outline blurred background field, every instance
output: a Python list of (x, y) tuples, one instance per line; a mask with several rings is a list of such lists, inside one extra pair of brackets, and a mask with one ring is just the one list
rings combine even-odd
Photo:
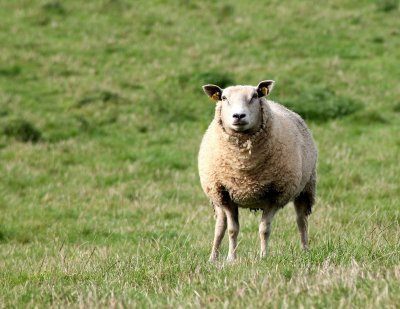
[[(400, 11), (396, 0), (277, 1), (156, 1), (101, 0), (97, 1), (0, 0), (0, 307), (50, 306), (137, 307), (262, 307), (308, 306), (317, 307), (398, 307), (400, 303)], [(277, 81), (270, 98), (285, 105), (306, 117), (319, 148), (318, 201), (310, 221), (311, 251), (305, 255), (300, 250), (294, 212), (290, 204), (274, 220), (269, 258), (258, 260), (258, 215), (242, 210), (238, 263), (210, 265), (207, 261), (211, 245), (214, 223), (212, 210), (200, 188), (197, 173), (197, 151), (203, 133), (213, 116), (214, 106), (201, 91), (201, 84), (214, 83), (223, 87), (233, 84), (256, 84), (265, 78)]]

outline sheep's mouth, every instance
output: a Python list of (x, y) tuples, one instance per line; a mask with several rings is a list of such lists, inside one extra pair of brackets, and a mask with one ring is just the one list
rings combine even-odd
[(232, 125), (233, 129), (238, 132), (241, 132), (246, 130), (248, 125), (248, 122), (244, 121), (235, 121)]
[(240, 127), (248, 125), (248, 122), (244, 121), (239, 121), (241, 120), (237, 121), (236, 121), (231, 124), (236, 127), (236, 126), (239, 127)]

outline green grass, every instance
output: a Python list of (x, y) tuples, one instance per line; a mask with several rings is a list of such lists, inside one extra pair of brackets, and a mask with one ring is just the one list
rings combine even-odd
[[(400, 21), (397, 1), (359, 1), (341, 0), (316, 3), (312, 1), (271, 1), (264, 3), (245, 1), (142, 1), (106, 0), (100, 1), (0, 0), (0, 307), (120, 306), (135, 307), (345, 307), (394, 308), (400, 305), (400, 82)], [(290, 204), (275, 217), (268, 259), (258, 260), (258, 216), (245, 210), (240, 212), (241, 227), (238, 263), (210, 265), (207, 261), (211, 246), (214, 222), (212, 211), (199, 185), (196, 157), (201, 137), (213, 115), (214, 107), (201, 91), (202, 84), (255, 84), (264, 79), (274, 79), (277, 83), (270, 97), (292, 108), (305, 116), (319, 147), (318, 200), (310, 220), (311, 251), (307, 254), (301, 253), (294, 212)], [(225, 239), (222, 255), (228, 250)]]

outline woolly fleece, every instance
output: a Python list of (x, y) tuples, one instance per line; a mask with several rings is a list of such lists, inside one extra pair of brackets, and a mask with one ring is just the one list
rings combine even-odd
[(240, 207), (251, 208), (282, 207), (300, 195), (309, 200), (308, 214), (311, 213), (311, 207), (314, 202), (316, 174), (317, 150), (310, 132), (300, 116), (277, 103), (261, 98), (260, 103), (260, 111), (262, 115), (261, 125), (257, 133), (236, 133), (228, 134), (224, 128), (220, 117), (222, 105), (219, 101), (216, 106), (215, 116), (204, 135), (200, 148), (198, 160), (200, 180), (202, 188), (214, 206), (233, 202)]

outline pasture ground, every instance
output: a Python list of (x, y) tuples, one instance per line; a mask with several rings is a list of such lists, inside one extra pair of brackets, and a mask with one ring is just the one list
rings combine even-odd
[[(400, 23), (398, 2), (393, 0), (367, 1), (269, 1), (265, 4), (251, 1), (150, 1), (104, 0), (100, 1), (0, 0), (0, 307), (88, 306), (93, 307), (337, 307), (398, 308), (400, 301), (400, 82)], [(297, 111), (306, 118), (319, 147), (318, 200), (310, 220), (311, 251), (305, 255), (300, 249), (293, 207), (289, 205), (277, 214), (274, 222), (268, 259), (258, 260), (258, 214), (240, 211), (241, 228), (238, 263), (210, 265), (207, 261), (211, 246), (214, 222), (211, 208), (200, 188), (197, 173), (197, 152), (201, 137), (212, 117), (214, 107), (201, 91), (202, 84), (255, 84), (264, 79), (274, 79), (277, 83), (271, 98)], [(222, 255), (228, 250), (225, 239)]]

